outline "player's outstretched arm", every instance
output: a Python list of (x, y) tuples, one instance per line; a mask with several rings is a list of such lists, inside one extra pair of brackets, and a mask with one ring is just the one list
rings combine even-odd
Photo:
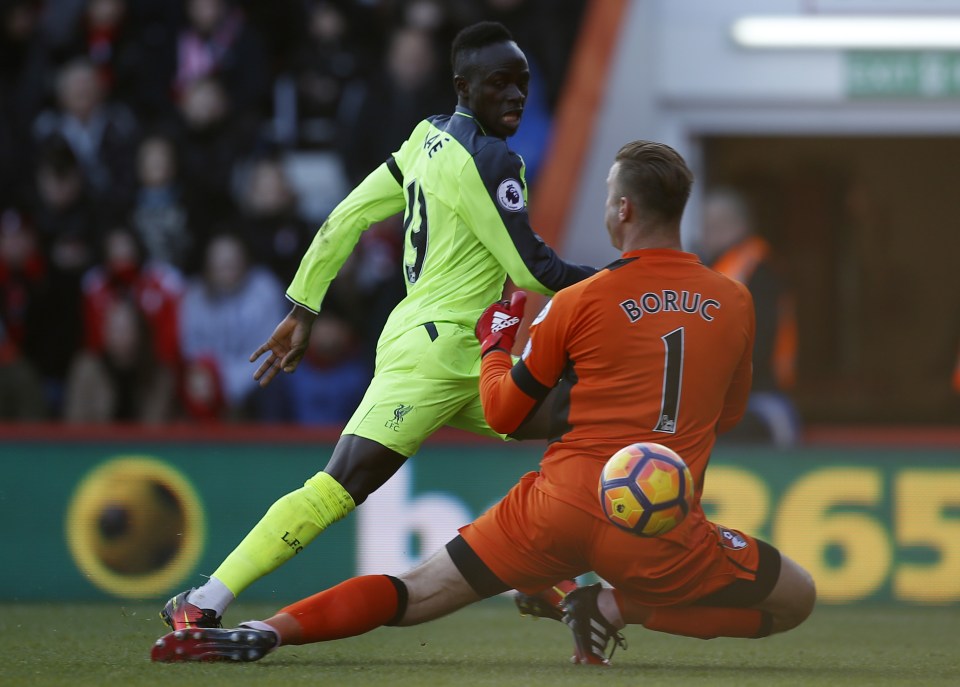
[(256, 362), (264, 353), (268, 354), (254, 374), (254, 378), (263, 387), (267, 386), (280, 370), (291, 373), (295, 371), (307, 348), (313, 323), (317, 314), (297, 304), (277, 326), (269, 339), (256, 350), (249, 358), (251, 363)]

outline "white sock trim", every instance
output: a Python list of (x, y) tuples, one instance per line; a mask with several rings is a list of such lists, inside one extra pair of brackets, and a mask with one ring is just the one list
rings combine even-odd
[(186, 601), (202, 609), (210, 609), (216, 612), (216, 616), (222, 616), (226, 609), (235, 599), (234, 595), (221, 581), (211, 576), (205, 584), (191, 592)]
[(612, 589), (605, 588), (600, 591), (597, 601), (598, 609), (605, 619), (613, 626), (618, 629), (622, 629), (625, 624), (618, 606)]
[(277, 642), (274, 648), (279, 647), (282, 643), (282, 638), (276, 628), (263, 621), (257, 620), (248, 620), (240, 623), (239, 626), (257, 630), (271, 632), (277, 638)]

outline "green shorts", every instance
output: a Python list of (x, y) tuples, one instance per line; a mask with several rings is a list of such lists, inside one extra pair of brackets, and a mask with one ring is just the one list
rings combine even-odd
[(378, 348), (375, 373), (359, 406), (343, 430), (343, 434), (353, 434), (375, 441), (407, 457), (413, 455), (430, 435), (441, 427), (447, 425), (488, 436), (504, 437), (491, 429), (485, 421), (479, 394), (480, 357), (479, 346), (472, 329), (454, 323), (436, 322), (416, 327)]

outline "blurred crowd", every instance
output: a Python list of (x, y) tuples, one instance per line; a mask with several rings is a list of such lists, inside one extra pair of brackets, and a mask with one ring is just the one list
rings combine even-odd
[[(0, 0), (0, 421), (61, 420), (76, 422), (264, 421), (338, 425), (349, 417), (371, 376), (375, 341), (386, 315), (404, 291), (400, 274), (401, 228), (395, 218), (368, 230), (329, 292), (301, 369), (263, 390), (256, 387), (248, 358), (288, 309), (283, 293), (325, 212), (404, 140), (422, 116), (453, 111), (455, 101), (447, 55), (452, 38), (461, 27), (483, 18), (501, 21), (512, 31), (530, 59), (533, 81), (523, 126), (513, 145), (525, 155), (530, 180), (536, 176), (585, 0), (102, 0)], [(337, 173), (312, 189), (292, 178), (296, 159), (324, 159)]]

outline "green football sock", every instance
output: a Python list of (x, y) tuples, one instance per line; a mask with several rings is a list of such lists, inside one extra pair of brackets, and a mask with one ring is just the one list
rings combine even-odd
[(298, 553), (328, 526), (344, 517), (356, 507), (353, 498), (333, 477), (321, 471), (306, 481), (303, 487), (282, 497), (274, 503), (263, 517), (211, 576), (220, 580), (236, 597), (253, 582), (274, 570)]

